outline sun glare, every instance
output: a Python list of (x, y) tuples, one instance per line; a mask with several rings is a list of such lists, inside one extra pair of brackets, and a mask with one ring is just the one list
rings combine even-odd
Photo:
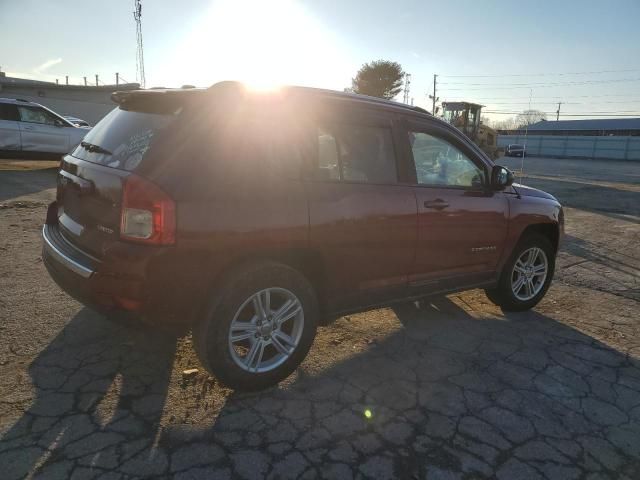
[(225, 79), (241, 80), (250, 87), (262, 90), (273, 89), (282, 84), (311, 84), (319, 86), (336, 85), (336, 75), (341, 56), (333, 41), (332, 35), (324, 29), (296, 2), (284, 0), (264, 1), (226, 0), (214, 4), (175, 51), (170, 62), (172, 70), (164, 73), (170, 78), (186, 83), (211, 83)]

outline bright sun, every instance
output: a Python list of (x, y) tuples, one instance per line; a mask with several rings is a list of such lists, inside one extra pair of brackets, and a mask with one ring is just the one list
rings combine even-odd
[(243, 81), (256, 88), (271, 88), (279, 84), (301, 84), (332, 87), (344, 82), (340, 74), (342, 58), (340, 51), (333, 43), (332, 35), (315, 22), (295, 1), (279, 0), (268, 1), (226, 0), (214, 4), (188, 36), (175, 51), (167, 65), (172, 70), (163, 72), (167, 78), (185, 83), (209, 84), (223, 79)]

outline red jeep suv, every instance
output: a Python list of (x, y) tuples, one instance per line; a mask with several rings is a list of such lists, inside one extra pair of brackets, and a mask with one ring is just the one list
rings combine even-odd
[(105, 312), (129, 312), (149, 323), (192, 327), (196, 350), (204, 366), (226, 384), (237, 389), (261, 389), (284, 379), (301, 363), (312, 344), (319, 319), (431, 295), (483, 287), (491, 301), (507, 310), (526, 310), (536, 305), (547, 291), (554, 272), (554, 260), (563, 231), (563, 209), (552, 195), (513, 183), (512, 173), (491, 161), (459, 131), (418, 108), (379, 99), (325, 90), (291, 87), (268, 93), (255, 93), (234, 82), (223, 82), (206, 89), (119, 92), (112, 95), (118, 106), (88, 133), (81, 145), (63, 159), (58, 177), (57, 200), (49, 208), (43, 232), (43, 257), (50, 274), (63, 289), (87, 305)]

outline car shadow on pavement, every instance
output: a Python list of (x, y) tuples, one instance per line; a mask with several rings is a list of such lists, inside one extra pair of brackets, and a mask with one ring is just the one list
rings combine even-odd
[(594, 277), (607, 279), (602, 290), (631, 299), (640, 300), (640, 291), (637, 280), (640, 275), (640, 257), (634, 254), (634, 250), (622, 251), (607, 244), (596, 244), (588, 240), (566, 234), (562, 251), (570, 256), (566, 259), (562, 255), (563, 263), (558, 276), (574, 285), (589, 285)]
[(468, 305), (467, 296), (471, 294), (407, 304), (352, 317), (353, 329), (365, 329), (372, 318), (388, 332), (365, 343), (355, 337), (327, 341), (332, 328), (350, 329), (347, 319), (320, 330), (316, 346), (292, 380), (279, 387), (252, 394), (231, 393), (219, 412), (207, 414), (206, 395), (194, 407), (209, 421), (190, 425), (175, 423), (159, 428), (173, 364), (175, 341), (163, 336), (114, 326), (83, 309), (32, 363), (29, 371), (36, 389), (34, 404), (0, 441), (0, 461), (4, 478), (20, 478), (34, 471), (44, 478), (90, 477), (101, 474), (117, 476), (183, 476), (187, 478), (352, 478), (461, 478), (583, 478), (593, 471), (600, 478), (638, 478), (640, 466), (640, 364), (636, 360), (536, 311), (506, 315), (478, 299)]
[[(331, 351), (313, 352), (290, 385), (257, 394), (232, 394), (212, 426), (193, 432), (192, 445), (199, 449), (212, 445), (221, 450), (211, 458), (209, 473), (230, 467), (232, 474), (245, 478), (289, 478), (325, 476), (329, 478), (458, 478), (578, 478), (595, 471), (602, 478), (637, 477), (640, 467), (640, 363), (590, 337), (535, 311), (517, 314), (477, 312), (460, 297), (399, 305), (387, 313), (399, 320), (403, 327), (371, 343), (364, 351), (341, 357), (334, 365), (314, 374), (305, 374), (306, 365), (331, 357)], [(171, 439), (171, 427), (163, 433)]]
[(547, 179), (525, 178), (524, 185), (543, 190), (555, 196), (563, 206), (580, 209), (631, 223), (640, 224), (640, 190), (635, 191), (624, 188), (616, 188), (614, 183), (610, 186), (591, 184), (587, 181), (581, 182), (576, 182), (561, 178), (557, 180)]
[(102, 473), (119, 466), (130, 470), (130, 475), (142, 475), (146, 469), (159, 463), (152, 448), (157, 436), (157, 430), (166, 398), (174, 357), (176, 340), (163, 334), (123, 327), (109, 322), (87, 309), (82, 309), (30, 365), (29, 371), (35, 391), (33, 404), (19, 420), (0, 440), (0, 462), (3, 479), (23, 478), (36, 471), (43, 478), (69, 478), (72, 474), (83, 477), (90, 471)]
[(607, 250), (607, 248), (584, 239), (569, 235), (565, 235), (563, 249), (570, 254), (610, 268), (624, 275), (632, 275), (637, 276), (640, 268), (640, 257), (633, 255), (634, 252), (620, 252), (616, 251), (612, 252), (618, 258), (614, 258)]

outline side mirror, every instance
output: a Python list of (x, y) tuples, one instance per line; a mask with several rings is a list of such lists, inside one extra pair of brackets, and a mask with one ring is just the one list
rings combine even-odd
[(58, 127), (62, 127), (66, 125), (61, 121), (62, 120), (56, 119), (54, 121), (54, 126)]
[(491, 187), (495, 190), (502, 190), (509, 186), (513, 184), (514, 180), (514, 176), (512, 172), (508, 169), (502, 166), (498, 165), (494, 165), (492, 169), (491, 176)]

